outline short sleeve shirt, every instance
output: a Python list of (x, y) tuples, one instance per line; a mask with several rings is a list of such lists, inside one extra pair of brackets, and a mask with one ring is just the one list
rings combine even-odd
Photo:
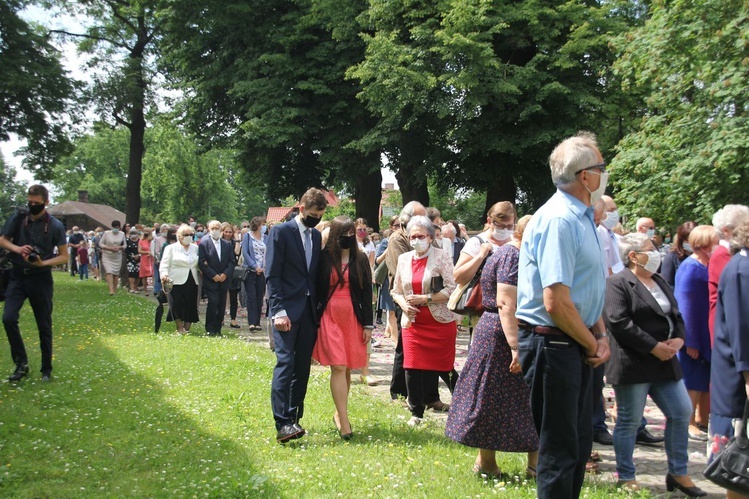
[(518, 281), (518, 303), (516, 317), (534, 325), (555, 326), (544, 305), (543, 290), (558, 282), (570, 288), (571, 299), (586, 326), (590, 327), (600, 318), (603, 307), (605, 284), (604, 274), (605, 264), (603, 253), (593, 219), (593, 208), (586, 206), (577, 199), (560, 189), (536, 212), (526, 228), (521, 245)]
[[(66, 235), (64, 226), (60, 221), (47, 212), (37, 220), (33, 220), (25, 215), (21, 215), (17, 212), (8, 219), (2, 230), (2, 235), (8, 239), (12, 239), (14, 244), (21, 246), (26, 245), (31, 245), (40, 253), (43, 261), (54, 257), (56, 247), (66, 244)], [(10, 258), (14, 266), (21, 267), (32, 267), (20, 255), (13, 253)]]

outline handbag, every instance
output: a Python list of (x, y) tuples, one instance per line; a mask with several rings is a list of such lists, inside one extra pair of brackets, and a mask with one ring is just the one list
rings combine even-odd
[[(460, 315), (479, 316), (485, 311), (482, 302), (483, 298), (480, 281), (482, 271), (489, 255), (487, 256), (480, 265), (473, 277), (467, 284), (456, 286), (455, 290), (451, 293), (447, 306), (453, 312)], [(484, 242), (479, 236), (479, 241)]]
[(246, 278), (248, 274), (249, 270), (247, 267), (241, 266), (235, 266), (232, 275), (232, 280), (237, 281), (244, 281)]
[(703, 472), (705, 478), (725, 489), (745, 495), (749, 495), (749, 440), (747, 436), (747, 420), (749, 416), (749, 400), (746, 400), (742, 419), (738, 422), (734, 436), (724, 450), (716, 456)]
[(374, 267), (373, 276), (373, 282), (380, 285), (384, 284), (388, 277), (388, 269), (386, 264), (384, 260), (378, 264)]

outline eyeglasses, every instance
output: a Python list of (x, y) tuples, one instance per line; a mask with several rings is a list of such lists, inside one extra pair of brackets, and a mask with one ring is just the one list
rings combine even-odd
[[(580, 170), (581, 171), (588, 171), (592, 169), (599, 169), (601, 173), (605, 173), (606, 171), (606, 164), (607, 163), (603, 162), (598, 164), (587, 167)], [(591, 172), (594, 173), (596, 172)]]
[(416, 234), (417, 235), (412, 235), (408, 238), (411, 240), (419, 239), (420, 241), (428, 237), (426, 235)]
[(184, 236), (189, 236), (194, 237), (195, 235), (195, 233), (185, 233)]
[(397, 229), (401, 228), (401, 224), (394, 224), (392, 225), (390, 226), (394, 228)]
[(242, 225), (242, 228), (249, 228), (249, 226), (247, 225)]
[(493, 226), (499, 229), (503, 229), (512, 230), (514, 229), (514, 223), (510, 224), (503, 224), (499, 222), (493, 220), (492, 223)]

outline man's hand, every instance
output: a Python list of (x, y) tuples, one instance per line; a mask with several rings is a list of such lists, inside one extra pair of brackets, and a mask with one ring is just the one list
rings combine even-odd
[(671, 338), (664, 341), (664, 343), (668, 345), (677, 351), (677, 352), (681, 350), (681, 349), (684, 345), (684, 340), (680, 338)]
[(28, 261), (27, 258), (29, 254), (33, 251), (33, 247), (29, 245), (25, 245), (23, 246), (16, 246), (12, 248), (12, 251), (17, 254), (21, 256), (25, 259), (24, 260)]
[(364, 328), (362, 338), (365, 345), (371, 341), (372, 329), (366, 328)]
[(279, 331), (279, 332), (283, 332), (290, 331), (291, 327), (291, 323), (290, 319), (286, 316), (287, 317), (278, 317), (273, 320), (275, 329)]
[(596, 341), (597, 346), (594, 356), (588, 356), (586, 361), (591, 367), (595, 368), (604, 363), (609, 359), (610, 355), (610, 351), (609, 344), (607, 338), (602, 338)]

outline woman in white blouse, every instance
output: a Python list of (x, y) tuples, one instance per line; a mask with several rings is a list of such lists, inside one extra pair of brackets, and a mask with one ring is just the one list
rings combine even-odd
[(177, 242), (169, 245), (164, 248), (159, 269), (162, 283), (171, 280), (173, 284), (171, 294), (172, 302), (171, 311), (177, 327), (177, 332), (181, 334), (187, 334), (192, 324), (199, 321), (198, 312), (198, 246), (193, 243), (194, 229), (188, 225), (183, 224), (177, 230)]

